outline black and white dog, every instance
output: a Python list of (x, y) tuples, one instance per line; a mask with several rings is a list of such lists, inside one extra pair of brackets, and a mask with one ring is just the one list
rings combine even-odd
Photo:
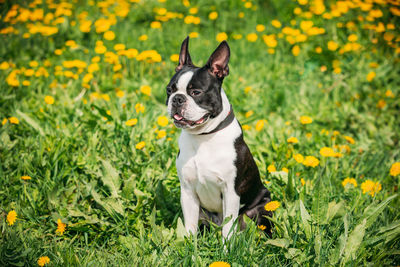
[(264, 208), (265, 204), (270, 202), (270, 193), (261, 182), (258, 169), (249, 149), (244, 141), (241, 126), (235, 117), (232, 108), (222, 87), (223, 80), (229, 73), (228, 63), (230, 56), (230, 48), (224, 40), (213, 53), (204, 67), (196, 67), (192, 62), (188, 49), (189, 36), (182, 43), (179, 59), (179, 64), (176, 68), (176, 72), (167, 86), (167, 101), (168, 111), (176, 126), (182, 130), (179, 140), (180, 151), (176, 160), (177, 172), (180, 179), (181, 191), (181, 202), (184, 218), (185, 228), (188, 233), (196, 234), (199, 221), (207, 227), (209, 220), (219, 225), (227, 218), (232, 217), (223, 227), (222, 233), (225, 238), (229, 238), (234, 221), (239, 217), (239, 224), (244, 227), (242, 216), (246, 215), (256, 221), (257, 225), (264, 225), (266, 233), (271, 234), (272, 223), (265, 216), (272, 216), (272, 212), (267, 212)]

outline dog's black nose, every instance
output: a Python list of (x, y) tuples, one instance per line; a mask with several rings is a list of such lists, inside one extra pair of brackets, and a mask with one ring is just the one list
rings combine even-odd
[(172, 105), (175, 107), (181, 107), (186, 101), (186, 96), (182, 94), (178, 94), (174, 96), (172, 100)]

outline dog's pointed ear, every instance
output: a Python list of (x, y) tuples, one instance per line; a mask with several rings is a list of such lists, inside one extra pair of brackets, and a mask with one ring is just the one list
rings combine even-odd
[(206, 66), (211, 74), (215, 76), (220, 79), (222, 79), (229, 74), (229, 69), (228, 64), (230, 56), (230, 49), (227, 42), (223, 40), (220, 44), (212, 54), (209, 59), (205, 66)]
[(193, 65), (189, 52), (189, 37), (188, 35), (182, 43), (181, 48), (181, 50), (179, 56), (179, 64), (176, 68), (176, 71), (178, 71), (182, 69), (184, 65)]

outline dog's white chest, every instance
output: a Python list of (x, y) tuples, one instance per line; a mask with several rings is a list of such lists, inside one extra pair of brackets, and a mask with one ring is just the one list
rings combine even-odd
[(182, 133), (179, 140), (180, 153), (177, 159), (177, 169), (181, 184), (192, 191), (198, 198), (202, 207), (210, 211), (219, 213), (223, 211), (222, 193), (226, 187), (230, 187), (234, 186), (236, 174), (236, 165), (235, 167), (236, 153), (234, 143), (236, 139), (241, 133), (238, 123), (235, 121), (222, 131), (212, 135), (193, 135), (183, 132)]

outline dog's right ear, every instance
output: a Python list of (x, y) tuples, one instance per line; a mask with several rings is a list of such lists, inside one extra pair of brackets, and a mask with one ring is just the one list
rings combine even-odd
[(193, 65), (189, 52), (188, 48), (189, 44), (189, 36), (187, 36), (185, 40), (182, 42), (181, 49), (179, 56), (179, 65), (175, 68), (176, 72), (182, 69), (184, 65)]

